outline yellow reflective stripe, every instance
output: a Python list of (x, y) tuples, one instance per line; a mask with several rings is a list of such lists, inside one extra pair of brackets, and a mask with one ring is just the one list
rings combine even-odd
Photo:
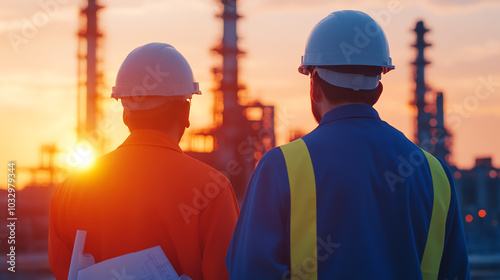
[(447, 175), (440, 162), (426, 151), (422, 150), (426, 157), (430, 168), (433, 184), (433, 189), (434, 197), (431, 218), (426, 245), (421, 263), (421, 269), (423, 277), (423, 280), (432, 280), (437, 279), (439, 272), (440, 264), (444, 248), (445, 235), (446, 231), (446, 224), (451, 194), (451, 190)]
[(317, 237), (316, 214), (316, 189), (314, 172), (310, 156), (305, 142), (300, 138), (290, 143), (281, 147), (286, 163), (290, 187), (290, 244), (291, 266), (291, 274), (292, 278), (296, 275), (304, 275), (304, 270), (310, 272), (307, 279), (317, 280)]

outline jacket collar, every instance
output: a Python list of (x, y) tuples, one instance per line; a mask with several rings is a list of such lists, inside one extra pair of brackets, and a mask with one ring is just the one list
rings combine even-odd
[(127, 138), (118, 148), (133, 145), (138, 145), (155, 146), (162, 147), (174, 150), (182, 153), (182, 151), (178, 144), (171, 137), (164, 133), (158, 130), (143, 129), (139, 129), (133, 131)]
[(349, 105), (344, 105), (331, 110), (326, 113), (322, 118), (319, 125), (322, 125), (329, 122), (347, 118), (373, 118), (381, 120), (376, 110), (372, 106), (364, 104), (347, 104)]

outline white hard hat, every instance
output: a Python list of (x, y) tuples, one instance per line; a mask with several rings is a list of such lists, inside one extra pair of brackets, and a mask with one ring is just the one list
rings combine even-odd
[(161, 43), (150, 43), (135, 49), (128, 55), (122, 64), (117, 74), (116, 83), (112, 90), (111, 98), (122, 98), (122, 103), (126, 109), (136, 110), (149, 109), (163, 104), (172, 98), (189, 98), (194, 94), (201, 94), (198, 83), (194, 81), (193, 74), (190, 66), (184, 57), (172, 45)]
[(310, 66), (329, 66), (352, 65), (375, 66), (383, 67), (383, 72), (385, 73), (395, 68), (392, 64), (392, 60), (389, 55), (389, 49), (386, 37), (381, 27), (367, 14), (359, 11), (347, 10), (332, 13), (318, 23), (314, 28), (310, 34), (306, 44), (305, 53), (302, 57), (299, 72), (306, 75), (310, 73)]

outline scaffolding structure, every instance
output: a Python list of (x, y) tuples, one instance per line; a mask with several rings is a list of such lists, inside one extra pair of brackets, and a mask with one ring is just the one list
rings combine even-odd
[[(425, 59), (424, 54), (424, 49), (432, 45), (425, 41), (424, 36), (430, 30), (425, 27), (423, 21), (418, 21), (414, 30), (417, 36), (416, 43), (412, 46), (417, 49), (417, 55), (416, 60), (411, 64), (415, 65), (415, 70), (414, 74), (415, 82), (414, 100), (413, 105), (417, 108), (415, 143), (435, 156), (449, 163), (450, 159), (450, 155), (451, 135), (447, 130), (444, 123), (444, 100), (442, 92), (431, 92), (425, 81), (425, 68), (430, 62)], [(431, 97), (431, 102), (428, 101)]]
[(91, 144), (95, 152), (99, 155), (104, 153), (105, 145), (105, 140), (101, 132), (99, 134), (99, 125), (103, 117), (103, 112), (101, 106), (103, 81), (101, 40), (103, 36), (98, 27), (98, 12), (104, 7), (97, 3), (97, 0), (86, 0), (86, 7), (81, 7), (79, 18), (78, 47), (78, 83), (77, 106), (77, 138), (79, 142), (84, 141)]
[(213, 108), (214, 120), (214, 128), (197, 131), (190, 136), (188, 154), (216, 168), (229, 178), (239, 201), (243, 199), (246, 187), (257, 162), (264, 153), (276, 145), (275, 139), (274, 116), (274, 106), (265, 105), (258, 101), (246, 101), (245, 94), (246, 87), (238, 83), (238, 60), (244, 53), (238, 48), (237, 21), (240, 17), (237, 12), (237, 0), (222, 0), (223, 11), (219, 16), (223, 22), (223, 34), (221, 42), (211, 50), (222, 59), (221, 65), (213, 68), (213, 74), (217, 85), (214, 91), (214, 104)]

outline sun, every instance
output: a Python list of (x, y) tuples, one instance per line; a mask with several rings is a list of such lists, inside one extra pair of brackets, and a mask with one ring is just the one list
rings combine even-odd
[(93, 166), (96, 156), (93, 146), (87, 142), (79, 142), (76, 146), (71, 152), (68, 158), (71, 162), (71, 167), (82, 170), (88, 169)]
[(87, 169), (91, 167), (94, 164), (95, 158), (93, 155), (87, 155), (83, 157), (81, 162), (79, 166), (77, 167), (80, 169)]

